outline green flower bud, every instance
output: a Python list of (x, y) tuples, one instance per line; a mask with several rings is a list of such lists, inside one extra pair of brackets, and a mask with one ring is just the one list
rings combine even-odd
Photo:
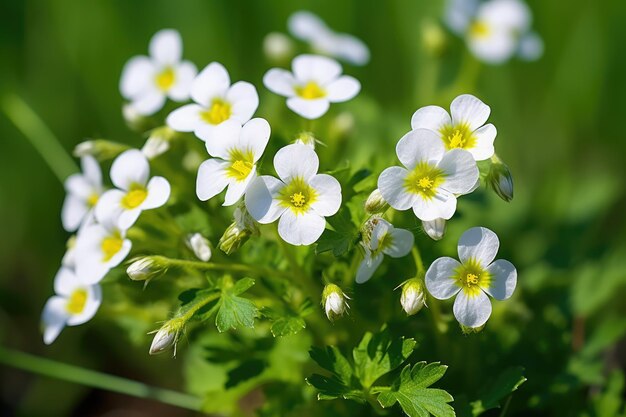
[(445, 32), (436, 21), (428, 19), (422, 22), (422, 28), (421, 32), (422, 44), (425, 50), (430, 54), (434, 56), (440, 55), (444, 50), (447, 41)]
[(445, 234), (446, 226), (446, 219), (439, 218), (431, 221), (422, 221), (423, 230), (426, 234), (434, 240), (441, 240)]
[(151, 345), (149, 352), (150, 355), (158, 354), (173, 346), (174, 348), (174, 356), (176, 356), (176, 346), (178, 338), (184, 326), (184, 320), (177, 318), (168, 321), (157, 331)]
[(337, 316), (342, 316), (349, 307), (345, 299), (349, 299), (337, 285), (333, 284), (327, 284), (324, 289), (322, 295), (322, 302), (326, 314), (329, 320), (334, 320)]
[(234, 222), (226, 229), (217, 246), (224, 252), (229, 255), (239, 249), (251, 236), (259, 234), (259, 230), (254, 220), (247, 211), (243, 205), (236, 207), (234, 214)]
[(514, 192), (513, 179), (510, 171), (507, 165), (494, 155), (492, 159), (492, 164), (489, 172), (487, 176), (487, 182), (497, 195), (505, 201), (508, 202), (513, 199)]
[(314, 134), (312, 132), (304, 131), (299, 133), (298, 134), (293, 142), (296, 143), (301, 143), (306, 145), (312, 148), (313, 149), (315, 149), (316, 144), (318, 141)]
[(389, 205), (384, 199), (379, 189), (375, 189), (368, 197), (365, 203), (365, 209), (366, 213), (371, 215), (374, 214), (378, 214), (382, 213), (388, 209)]
[(138, 281), (147, 281), (159, 277), (167, 272), (168, 266), (158, 261), (158, 258), (150, 256), (145, 256), (147, 257), (136, 258), (128, 267), (126, 272), (131, 280)]
[(188, 236), (186, 241), (187, 245), (194, 253), (196, 257), (202, 261), (207, 262), (211, 259), (212, 253), (209, 240), (199, 233), (195, 233)]
[(289, 61), (293, 55), (294, 51), (294, 43), (287, 35), (277, 32), (271, 32), (264, 37), (263, 44), (263, 50), (268, 60), (275, 63), (285, 63)]
[(142, 151), (148, 159), (153, 159), (169, 150), (171, 141), (174, 139), (177, 133), (168, 126), (162, 126), (152, 130), (149, 137), (142, 148)]
[(422, 281), (416, 278), (405, 281), (402, 287), (402, 292), (400, 301), (403, 308), (407, 315), (413, 315), (420, 311), (425, 304), (424, 297), (424, 290)]
[(130, 147), (126, 145), (102, 139), (92, 139), (79, 143), (74, 149), (72, 154), (76, 157), (81, 157), (89, 155), (94, 157), (100, 161), (113, 159), (114, 158), (126, 150), (130, 149)]

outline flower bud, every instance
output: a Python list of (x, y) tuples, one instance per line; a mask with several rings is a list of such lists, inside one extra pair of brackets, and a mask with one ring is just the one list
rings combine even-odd
[(132, 130), (136, 132), (144, 132), (152, 127), (153, 122), (147, 117), (141, 114), (130, 104), (125, 104), (122, 108), (122, 114), (125, 121), (128, 127)]
[(423, 230), (426, 234), (434, 240), (441, 240), (445, 234), (446, 226), (446, 220), (442, 218), (440, 218), (430, 221), (422, 221)]
[(138, 281), (147, 281), (158, 277), (164, 274), (168, 269), (166, 265), (162, 265), (155, 257), (146, 256), (141, 258), (136, 258), (128, 267), (126, 272), (131, 280)]
[(100, 161), (112, 159), (130, 148), (126, 145), (102, 139), (92, 139), (80, 143), (74, 148), (73, 153), (74, 157), (92, 156)]
[(177, 133), (168, 126), (162, 126), (152, 130), (149, 137), (142, 148), (142, 151), (148, 159), (153, 159), (169, 150), (171, 141)]
[(234, 221), (226, 230), (220, 239), (218, 246), (222, 251), (229, 255), (239, 249), (251, 236), (259, 234), (259, 230), (254, 220), (247, 211), (243, 205), (239, 205), (234, 212)]
[(180, 319), (172, 319), (165, 323), (156, 333), (151, 344), (149, 352), (150, 355), (161, 353), (170, 347), (174, 345), (174, 357), (176, 354), (176, 344), (181, 330), (184, 324), (184, 321)]
[(374, 214), (378, 214), (384, 212), (389, 206), (387, 202), (384, 199), (379, 189), (375, 189), (368, 197), (365, 203), (365, 209), (366, 213), (371, 215)]
[(324, 289), (322, 295), (322, 302), (324, 306), (325, 312), (329, 320), (333, 320), (335, 317), (343, 315), (347, 308), (349, 307), (345, 299), (349, 299), (337, 285), (333, 284), (327, 284)]
[(502, 162), (499, 158), (495, 157), (492, 161), (493, 161), (489, 172), (487, 178), (488, 183), (498, 196), (507, 202), (511, 201), (513, 198), (514, 187), (513, 186), (513, 179), (510, 171), (507, 165)]
[(186, 242), (188, 247), (193, 251), (196, 257), (202, 261), (207, 262), (211, 259), (212, 253), (210, 243), (204, 236), (199, 233), (195, 233), (190, 235), (189, 235)]
[(282, 33), (276, 32), (271, 32), (265, 36), (263, 43), (263, 50), (268, 60), (278, 63), (286, 62), (290, 60), (294, 50), (294, 46), (293, 42), (289, 37)]
[(413, 315), (420, 311), (425, 304), (424, 299), (424, 295), (423, 284), (421, 280), (414, 278), (405, 282), (402, 287), (402, 292), (400, 301), (403, 309), (409, 315)]
[(315, 149), (316, 145), (317, 139), (312, 132), (305, 131), (299, 133), (294, 141), (294, 143), (300, 143), (308, 146), (312, 148), (313, 149)]
[(430, 54), (434, 56), (440, 55), (444, 50), (446, 43), (446, 35), (444, 31), (436, 21), (428, 19), (422, 22), (422, 28), (421, 32), (422, 44), (425, 50)]
[(338, 137), (343, 137), (347, 136), (353, 132), (355, 125), (355, 119), (352, 113), (348, 112), (341, 112), (335, 117), (331, 120), (329, 129)]

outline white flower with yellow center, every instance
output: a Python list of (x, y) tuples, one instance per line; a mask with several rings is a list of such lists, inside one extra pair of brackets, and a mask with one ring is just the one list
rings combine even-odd
[(123, 230), (130, 228), (136, 221), (143, 210), (158, 208), (166, 203), (170, 194), (170, 184), (165, 178), (158, 176), (150, 178), (150, 167), (147, 159), (141, 151), (134, 149), (121, 153), (113, 162), (110, 173), (111, 181), (118, 188), (107, 191), (103, 194), (97, 204), (95, 210), (96, 219), (101, 223), (106, 223), (110, 220), (118, 227)]
[(280, 179), (270, 176), (258, 176), (250, 185), (246, 193), (245, 202), (248, 211), (255, 220), (263, 224), (271, 223), (279, 219), (278, 232), (282, 239), (293, 245), (309, 245), (317, 241), (323, 232), (326, 224), (325, 217), (334, 215), (338, 210), (342, 200), (340, 183), (328, 174), (318, 174), (319, 160), (314, 150), (303, 144), (292, 144), (279, 149), (274, 158), (274, 167)]
[(232, 123), (222, 131), (223, 135), (219, 140), (206, 142), (207, 151), (214, 157), (205, 161), (199, 166), (196, 187), (196, 192), (199, 199), (205, 201), (215, 196), (227, 188), (224, 205), (229, 206), (235, 204), (243, 195), (251, 182), (256, 176), (256, 164), (262, 155), (267, 145), (270, 135), (270, 124), (264, 119), (256, 118), (249, 121), (243, 127)]
[(348, 101), (358, 94), (361, 87), (359, 81), (350, 76), (342, 75), (342, 66), (337, 62), (330, 58), (314, 55), (300, 55), (292, 61), (292, 73), (286, 70), (277, 68), (270, 69), (264, 76), (263, 81), (266, 87), (274, 93), (287, 97), (287, 106), (294, 112), (307, 119), (316, 119), (324, 115), (328, 110), (331, 103)]
[(396, 147), (397, 156), (404, 167), (395, 166), (385, 169), (378, 178), (378, 187), (384, 199), (396, 210), (405, 210), (412, 208), (416, 216), (423, 221), (431, 221), (439, 218), (450, 219), (455, 212), (457, 202), (456, 195), (469, 193), (478, 181), (479, 172), (475, 161), (470, 153), (462, 149), (453, 149), (446, 151), (444, 144), (435, 132), (424, 129), (418, 129), (410, 132), (400, 139)]
[(356, 282), (360, 284), (369, 280), (382, 262), (385, 254), (394, 258), (399, 258), (407, 255), (413, 246), (414, 242), (414, 235), (409, 231), (404, 229), (396, 228), (390, 223), (382, 219), (374, 219), (374, 226), (371, 233), (371, 237), (364, 239), (365, 241), (361, 243), (365, 251), (365, 256), (359, 266), (356, 277)]
[(426, 273), (425, 281), (428, 291), (436, 298), (441, 300), (448, 299), (456, 295), (453, 311), (456, 318), (464, 327), (477, 328), (485, 324), (491, 314), (492, 308), (488, 295), (498, 300), (508, 299), (514, 292), (517, 281), (517, 272), (515, 268), (508, 260), (495, 260), (499, 247), (499, 241), (497, 235), (489, 229), (482, 227), (476, 227), (468, 230), (461, 236), (458, 246), (458, 254), (461, 262), (449, 257), (442, 257), (435, 260)]
[(131, 102), (132, 109), (142, 115), (152, 115), (162, 108), (167, 97), (175, 101), (186, 101), (189, 97), (191, 84), (197, 72), (195, 65), (188, 61), (182, 61), (182, 41), (179, 33), (171, 29), (166, 29), (158, 32), (152, 37), (149, 47), (150, 57), (144, 56), (137, 56), (129, 60), (123, 70), (120, 82), (120, 90), (123, 96)]
[(490, 107), (474, 96), (465, 94), (455, 97), (450, 106), (450, 114), (444, 109), (438, 106), (431, 105), (420, 108), (413, 114), (411, 122), (412, 129), (427, 129), (437, 133), (447, 149), (464, 149), (470, 152), (476, 161), (487, 159), (494, 155), (494, 141), (498, 131), (492, 123), (485, 124), (490, 114)]
[(224, 66), (214, 61), (206, 67), (194, 80), (191, 90), (191, 96), (195, 104), (188, 104), (172, 112), (167, 118), (166, 122), (173, 129), (180, 132), (193, 132), (196, 136), (204, 141), (220, 140), (220, 127), (226, 122), (230, 121), (242, 125), (251, 119), (258, 106), (259, 101), (257, 91), (253, 85), (244, 81), (240, 81), (231, 85), (230, 77)]
[(70, 175), (65, 182), (65, 188), (67, 193), (62, 210), (62, 223), (65, 230), (69, 232), (75, 231), (84, 223), (89, 221), (93, 216), (93, 209), (98, 201), (103, 191), (101, 168), (93, 156), (85, 156), (81, 158), (82, 173)]
[(74, 326), (82, 324), (90, 320), (95, 314), (100, 306), (102, 297), (100, 285), (96, 284), (91, 285), (84, 282), (77, 276), (71, 268), (63, 266), (56, 275), (54, 282), (54, 290), (56, 294), (48, 299), (44, 307), (42, 315), (42, 322), (44, 337), (44, 343), (48, 345), (53, 343), (65, 326)]
[(78, 237), (76, 243), (74, 258), (76, 274), (85, 282), (89, 284), (97, 283), (113, 268), (119, 265), (127, 256), (131, 250), (132, 244), (130, 240), (126, 238), (125, 231), (120, 229), (109, 221), (104, 223), (97, 223), (84, 227)]
[(367, 64), (370, 58), (370, 52), (367, 46), (359, 39), (349, 34), (335, 32), (326, 25), (325, 22), (316, 15), (307, 11), (298, 11), (291, 15), (288, 21), (289, 30), (293, 36), (310, 44), (315, 52), (330, 56), (347, 62), (359, 66)]

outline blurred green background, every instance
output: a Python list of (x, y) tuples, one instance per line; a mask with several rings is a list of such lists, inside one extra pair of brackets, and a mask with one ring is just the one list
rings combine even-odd
[[(254, 82), (261, 94), (261, 115), (267, 92), (262, 86), (261, 77), (271, 65), (262, 53), (263, 36), (272, 31), (286, 32), (286, 18), (294, 11), (305, 8), (318, 14), (334, 29), (358, 35), (369, 45), (373, 57), (368, 67), (345, 69), (362, 81), (363, 93), (353, 104), (360, 109), (350, 149), (369, 149), (372, 132), (367, 114), (377, 121), (374, 133), (391, 147), (408, 128), (411, 114), (423, 104), (448, 105), (450, 97), (435, 103), (431, 91), (451, 86), (466, 54), (463, 42), (450, 34), (443, 54), (435, 58), (424, 50), (421, 38), (424, 21), (436, 21), (441, 14), (442, 2), (408, 1), (169, 1), (4, 1), (0, 6), (0, 217), (0, 345), (182, 391), (181, 360), (152, 359), (147, 357), (148, 337), (142, 346), (131, 345), (124, 330), (99, 316), (90, 324), (66, 331), (52, 347), (44, 347), (39, 330), (39, 315), (52, 287), (68, 235), (62, 229), (59, 217), (64, 194), (62, 185), (18, 128), (5, 116), (14, 94), (20, 96), (41, 117), (68, 152), (86, 138), (105, 138), (140, 146), (142, 139), (128, 130), (122, 117), (118, 82), (122, 67), (131, 56), (146, 53), (149, 39), (159, 28), (177, 28), (184, 37), (184, 56), (200, 68), (215, 60), (225, 64), (233, 79)], [(510, 167), (515, 179), (515, 199), (508, 204), (491, 197), (464, 209), (465, 223), (451, 224), (449, 234), (457, 238), (466, 224), (489, 224), (502, 238), (502, 256), (516, 263), (524, 303), (510, 304), (528, 318), (522, 327), (492, 336), (492, 343), (507, 346), (512, 365), (524, 365), (529, 381), (518, 394), (530, 411), (518, 415), (563, 415), (616, 416), (623, 393), (626, 323), (625, 155), (626, 75), (626, 3), (620, 0), (606, 1), (576, 0), (566, 1), (529, 1), (534, 14), (534, 28), (545, 41), (545, 56), (533, 63), (515, 61), (496, 67), (482, 66), (474, 84), (449, 94), (474, 93), (492, 107), (491, 121), (498, 127), (497, 151)], [(172, 407), (48, 379), (0, 366), (0, 415), (59, 416), (123, 415), (128, 416), (189, 415)], [(431, 85), (435, 59), (439, 87)]]

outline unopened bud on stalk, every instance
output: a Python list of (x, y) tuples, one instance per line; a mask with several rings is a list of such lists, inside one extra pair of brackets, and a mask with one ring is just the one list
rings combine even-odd
[(153, 121), (141, 114), (130, 104), (125, 104), (122, 108), (122, 114), (125, 121), (128, 127), (132, 130), (136, 132), (144, 132), (152, 127)]
[(405, 281), (402, 287), (402, 292), (400, 301), (403, 309), (409, 315), (413, 315), (420, 311), (425, 304), (424, 299), (424, 290), (422, 281), (416, 278)]
[(446, 44), (446, 34), (439, 24), (433, 20), (427, 19), (422, 22), (422, 28), (421, 32), (422, 38), (422, 44), (425, 50), (432, 55), (436, 56), (442, 53)]
[(196, 257), (202, 261), (207, 262), (211, 259), (212, 253), (209, 240), (199, 233), (195, 233), (190, 235), (189, 235), (186, 242), (188, 247), (193, 251)]
[(263, 50), (268, 60), (278, 63), (289, 61), (294, 52), (294, 43), (287, 35), (277, 32), (271, 32), (265, 36), (263, 43)]
[(251, 236), (259, 234), (259, 230), (254, 220), (243, 205), (236, 207), (234, 214), (234, 222), (226, 229), (217, 246), (224, 252), (229, 255), (239, 249)]
[(335, 117), (331, 120), (330, 129), (336, 136), (340, 137), (344, 137), (350, 134), (354, 130), (355, 124), (355, 119), (352, 113), (346, 112), (341, 112)]
[(73, 153), (74, 157), (92, 156), (100, 161), (112, 159), (114, 158), (129, 148), (129, 146), (103, 139), (92, 139), (80, 143), (74, 148)]
[(492, 160), (492, 164), (489, 172), (487, 178), (488, 183), (498, 196), (507, 202), (511, 201), (513, 198), (514, 189), (513, 184), (513, 179), (510, 171), (507, 165), (502, 162), (495, 154)]
[(150, 355), (161, 353), (172, 346), (174, 346), (174, 357), (176, 354), (176, 344), (184, 323), (181, 319), (172, 319), (165, 323), (156, 333), (153, 339), (149, 352)]
[(126, 272), (131, 280), (138, 281), (147, 281), (158, 277), (167, 272), (168, 267), (159, 262), (155, 257), (147, 256), (145, 257), (137, 258), (129, 265)]
[(445, 234), (446, 228), (446, 220), (442, 218), (440, 218), (430, 221), (422, 221), (423, 230), (426, 234), (434, 240), (441, 240)]
[(162, 126), (152, 130), (149, 137), (142, 148), (142, 151), (148, 159), (153, 159), (169, 150), (171, 141), (177, 133), (168, 126)]
[(374, 214), (378, 214), (384, 212), (389, 206), (387, 202), (384, 199), (379, 189), (375, 189), (368, 197), (365, 203), (365, 209), (366, 213), (371, 215)]
[(337, 317), (343, 315), (349, 307), (345, 299), (349, 299), (337, 285), (333, 284), (327, 284), (324, 289), (322, 295), (322, 302), (324, 306), (325, 312), (329, 320), (333, 320)]
[(313, 149), (315, 149), (317, 141), (317, 139), (312, 132), (305, 131), (300, 133), (299, 132), (294, 141), (294, 143), (300, 143), (308, 146), (312, 148)]

